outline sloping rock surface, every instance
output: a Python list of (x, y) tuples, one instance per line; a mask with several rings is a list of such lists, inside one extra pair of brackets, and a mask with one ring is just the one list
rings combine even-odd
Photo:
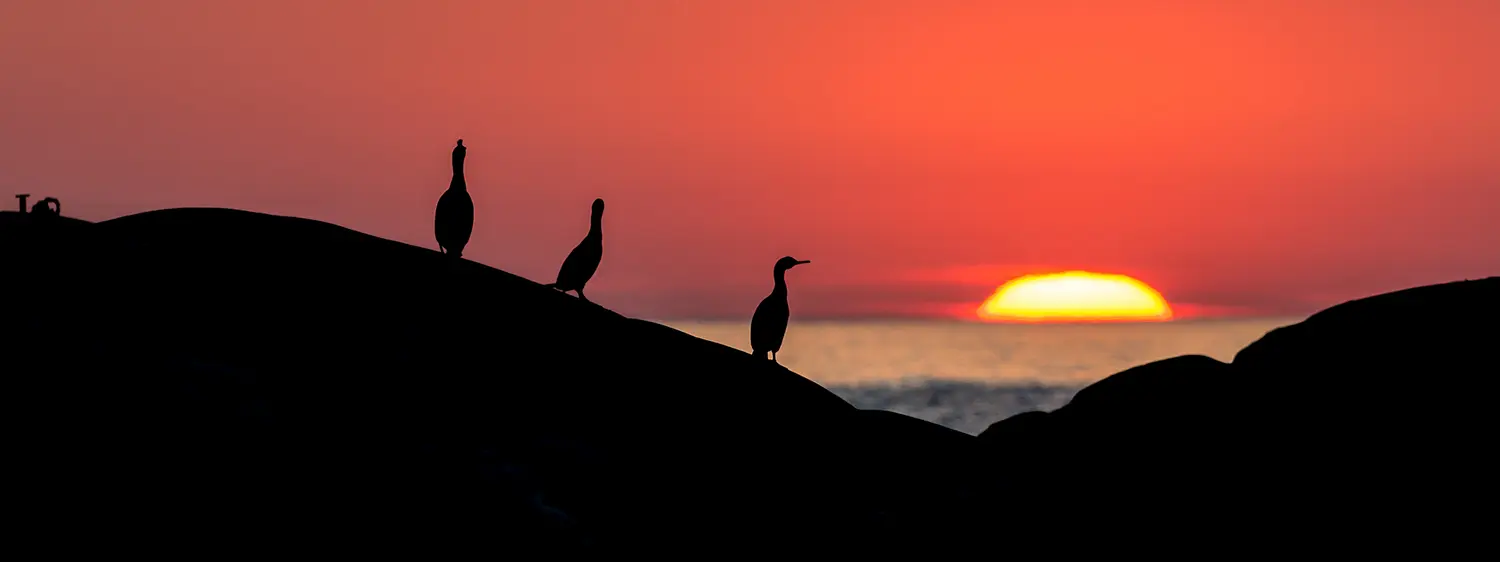
[(11, 302), (0, 317), (10, 444), (16, 535), (54, 549), (318, 548), (348, 553), (390, 553), (398, 547), (488, 554), (549, 553), (952, 555), (1078, 552), (1242, 551), (1391, 554), (1471, 549), (1489, 536), (1481, 512), (1494, 502), (1493, 421), (1500, 277), (1422, 287), (1345, 303), (1268, 334), (1227, 363), (1200, 356), (1177, 357), (1129, 369), (1086, 388), (1063, 408), (1000, 420), (977, 438), (899, 414), (858, 410), (819, 386), (774, 364), (652, 323), (629, 319), (493, 268), (315, 221), (221, 209), (169, 209), (95, 223), (0, 213), (1, 282)]
[[(231, 531), (259, 521), (261, 538), (352, 533), (372, 545), (426, 528), (517, 547), (671, 550), (704, 543), (782, 544), (816, 539), (825, 543), (873, 529), (863, 515), (884, 509), (871, 484), (903, 481), (863, 459), (904, 454), (871, 434), (859, 411), (815, 383), (761, 359), (651, 323), (629, 319), (493, 268), (315, 221), (221, 209), (170, 209), (90, 224), (76, 221), (37, 224), (22, 215), (3, 216), (6, 287), (17, 299), (4, 320), (13, 362), (6, 368), (33, 478), (66, 484), (31, 489), (60, 521), (94, 512), (142, 537)], [(946, 429), (907, 417), (895, 422), (878, 413), (889, 430), (943, 433)], [(973, 443), (973, 438), (959, 433), (947, 442)]]

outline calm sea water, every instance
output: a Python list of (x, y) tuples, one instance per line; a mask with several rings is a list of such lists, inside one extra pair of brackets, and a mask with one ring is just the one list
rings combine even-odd
[[(1301, 318), (1206, 320), (1132, 324), (1023, 325), (909, 321), (883, 322), (794, 322), (789, 328), (779, 361), (788, 368), (819, 383), (861, 408), (893, 410), (975, 434), (994, 422), (1025, 410), (1052, 410), (1066, 403), (1077, 390), (1109, 375), (1140, 364), (1185, 354), (1202, 354), (1228, 362), (1236, 352), (1275, 327), (1295, 323)], [(746, 323), (664, 321), (664, 325), (748, 352), (749, 327)]]

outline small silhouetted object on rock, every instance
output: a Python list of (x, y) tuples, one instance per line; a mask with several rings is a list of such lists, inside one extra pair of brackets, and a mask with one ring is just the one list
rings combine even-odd
[(452, 161), (453, 175), (448, 190), (441, 196), (436, 209), (435, 220), (435, 234), (441, 251), (459, 258), (471, 235), (474, 221), (474, 208), (472, 199), (467, 191), (463, 168), (466, 149), (460, 138), (452, 153)]
[[(47, 197), (37, 202), (30, 210), (31, 215), (46, 217), (57, 217), (61, 216), (61, 207), (60, 202), (57, 198)], [(30, 195), (19, 195), (17, 196), (21, 201), (22, 212), (24, 210), (26, 198)]]
[(584, 302), (589, 302), (584, 293), (584, 287), (597, 270), (602, 258), (602, 215), (604, 211), (604, 200), (596, 199), (592, 205), (590, 229), (585, 237), (569, 254), (559, 270), (556, 282), (547, 286), (566, 292), (574, 290)]
[(770, 295), (761, 301), (752, 317), (751, 328), (751, 342), (754, 356), (763, 357), (769, 352), (771, 361), (776, 362), (776, 355), (783, 342), (789, 319), (789, 307), (787, 297), (787, 287), (784, 276), (787, 269), (811, 262), (787, 256), (777, 261), (774, 270), (774, 288)]

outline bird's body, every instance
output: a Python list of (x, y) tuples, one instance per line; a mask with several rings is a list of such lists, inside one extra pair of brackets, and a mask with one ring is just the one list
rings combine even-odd
[(773, 354), (779, 351), (783, 343), (789, 319), (789, 307), (785, 290), (766, 296), (758, 305), (752, 318), (751, 327), (751, 342), (753, 353), (759, 357), (764, 357), (768, 352)]
[(593, 202), (590, 230), (583, 240), (571, 251), (561, 266), (555, 282), (548, 286), (565, 292), (570, 291), (576, 292), (582, 300), (587, 301), (583, 291), (587, 283), (596, 272), (602, 260), (602, 215), (604, 208), (603, 199), (597, 199)]
[(787, 287), (784, 275), (787, 269), (810, 262), (797, 260), (788, 256), (778, 261), (774, 270), (774, 287), (770, 295), (763, 299), (757, 307), (751, 320), (751, 345), (754, 355), (764, 358), (769, 352), (771, 361), (776, 362), (776, 356), (783, 343), (789, 319), (789, 306), (787, 298)]
[(460, 258), (472, 232), (474, 211), (472, 199), (466, 191), (455, 191), (450, 189), (442, 195), (439, 201), (435, 218), (435, 234), (441, 250)]
[(436, 209), (434, 225), (436, 238), (441, 250), (456, 257), (461, 257), (463, 250), (471, 236), (474, 220), (474, 207), (472, 199), (468, 193), (463, 171), (463, 162), (466, 155), (466, 149), (460, 139), (453, 152), (453, 176), (448, 189), (440, 198)]

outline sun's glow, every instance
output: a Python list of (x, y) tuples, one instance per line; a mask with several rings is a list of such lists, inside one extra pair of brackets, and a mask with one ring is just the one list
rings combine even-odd
[(1080, 271), (1021, 276), (1010, 280), (996, 290), (976, 311), (981, 319), (991, 321), (1159, 321), (1172, 318), (1171, 308), (1160, 293), (1141, 281), (1124, 275), (1096, 273)]

